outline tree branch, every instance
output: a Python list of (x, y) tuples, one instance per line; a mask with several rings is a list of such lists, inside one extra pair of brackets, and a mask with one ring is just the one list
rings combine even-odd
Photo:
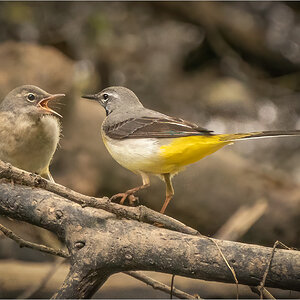
[(9, 238), (13, 240), (18, 243), (20, 247), (25, 247), (40, 251), (46, 253), (53, 255), (58, 256), (65, 258), (67, 258), (71, 256), (65, 251), (58, 249), (58, 250), (48, 247), (47, 246), (34, 243), (27, 241), (21, 238), (17, 235), (7, 228), (0, 224), (0, 231), (1, 231)]
[(109, 270), (101, 272), (95, 270), (91, 271), (86, 268), (79, 268), (75, 265), (76, 266), (72, 266), (69, 273), (63, 284), (57, 293), (53, 295), (52, 299), (85, 299), (90, 298), (96, 293), (100, 286), (102, 286), (111, 274)]
[[(62, 250), (56, 250), (52, 248), (26, 241), (15, 234), (12, 231), (0, 224), (0, 230), (9, 238), (10, 238), (16, 242), (22, 247), (26, 247), (43, 252), (53, 255), (59, 256), (64, 255), (63, 257), (69, 258), (70, 256), (68, 253)], [(155, 289), (157, 289), (167, 293), (171, 293), (171, 288), (168, 286), (143, 274), (144, 273), (133, 271), (128, 271), (124, 273), (151, 286)], [(42, 289), (51, 277), (54, 274), (56, 270), (64, 261), (57, 261), (51, 268), (49, 272), (48, 272), (43, 280), (36, 286), (31, 287), (19, 296), (18, 298), (22, 299), (27, 298), (32, 298), (29, 296), (35, 294), (38, 290)], [(179, 298), (186, 299), (191, 299), (195, 297), (182, 291), (178, 289), (173, 289), (173, 294)]]
[[(233, 282), (232, 274), (228, 268), (215, 244), (205, 237), (190, 235), (168, 230), (132, 220), (117, 218), (114, 214), (98, 209), (81, 206), (53, 193), (37, 188), (24, 187), (17, 184), (13, 186), (9, 183), (0, 183), (0, 213), (47, 229), (57, 234), (61, 239), (65, 241), (70, 253), (71, 270), (67, 279), (55, 297), (74, 298), (80, 298), (90, 297), (105, 281), (109, 276), (117, 272), (133, 270), (146, 270), (162, 272), (195, 278), (225, 282)], [(235, 271), (239, 283), (254, 286), (259, 285), (272, 252), (271, 248), (219, 240), (218, 245), (226, 258)], [(278, 249), (275, 253), (272, 262), (265, 284), (266, 287), (275, 287), (293, 290), (300, 290), (299, 270), (300, 266), (300, 255), (299, 251)]]
[(152, 210), (144, 206), (134, 207), (129, 207), (110, 202), (110, 201), (107, 197), (99, 198), (90, 197), (79, 193), (63, 186), (49, 181), (38, 175), (24, 171), (0, 160), (0, 178), (8, 179), (20, 184), (32, 187), (38, 187), (54, 193), (77, 203), (83, 206), (87, 206), (101, 209), (113, 213), (117, 216), (149, 223), (157, 223), (162, 224), (166, 228), (188, 234), (199, 235), (199, 232), (172, 218)]
[(272, 294), (266, 289), (264, 288), (260, 289), (260, 288), (256, 286), (253, 286), (249, 288), (253, 291), (251, 292), (253, 292), (257, 294), (262, 300), (261, 296), (263, 296), (264, 299), (277, 299), (275, 298), (274, 298)]
[[(124, 273), (141, 281), (154, 288), (167, 293), (170, 294), (171, 290), (171, 288), (168, 286), (156, 280), (155, 280), (148, 276), (140, 272), (134, 271), (126, 271)], [(181, 299), (201, 299), (200, 297), (191, 295), (175, 288), (172, 289), (172, 290), (172, 294), (177, 297)]]

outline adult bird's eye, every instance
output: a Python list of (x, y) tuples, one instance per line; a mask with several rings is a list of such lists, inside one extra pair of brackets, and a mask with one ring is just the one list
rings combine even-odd
[(108, 100), (109, 96), (108, 94), (103, 94), (103, 98), (104, 100)]
[(29, 95), (28, 93), (27, 99), (32, 102), (33, 101), (35, 100), (35, 95), (31, 93)]

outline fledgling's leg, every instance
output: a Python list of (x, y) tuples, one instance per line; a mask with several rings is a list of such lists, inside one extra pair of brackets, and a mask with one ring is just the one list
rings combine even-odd
[(169, 173), (165, 173), (167, 174), (163, 174), (163, 176), (166, 186), (166, 198), (164, 203), (160, 211), (163, 215), (171, 199), (173, 198), (174, 194), (174, 190), (172, 184), (171, 178), (171, 174)]
[(54, 183), (55, 183), (55, 182), (49, 170), (49, 166), (45, 168), (39, 175), (48, 180)]
[(114, 200), (118, 198), (121, 198), (120, 202), (118, 203), (123, 204), (127, 197), (133, 196), (138, 191), (146, 188), (150, 186), (150, 181), (149, 177), (146, 173), (139, 171), (140, 176), (141, 175), (143, 183), (142, 185), (134, 188), (130, 189), (123, 193), (119, 193), (111, 197), (110, 200)]
[(54, 184), (55, 182), (50, 172), (48, 172), (47, 176), (49, 181), (53, 182)]

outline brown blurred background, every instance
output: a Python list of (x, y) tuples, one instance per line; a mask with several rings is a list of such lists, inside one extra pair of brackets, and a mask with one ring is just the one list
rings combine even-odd
[[(55, 106), (64, 115), (62, 138), (51, 167), (52, 175), (57, 182), (80, 192), (94, 196), (109, 196), (140, 184), (140, 178), (117, 164), (105, 149), (100, 136), (100, 125), (105, 115), (100, 105), (80, 98), (83, 93), (93, 93), (112, 85), (123, 85), (133, 90), (146, 107), (195, 122), (218, 133), (228, 133), (264, 130), (285, 130), (300, 129), (300, 5), (295, 2), (68, 2), (0, 2), (0, 99), (19, 84), (35, 84), (51, 93), (66, 93), (67, 97)], [(239, 241), (271, 246), (277, 239), (292, 247), (300, 247), (300, 139), (296, 137), (239, 142), (191, 166), (174, 178), (175, 196), (166, 213), (210, 236), (214, 235), (239, 208), (249, 208), (256, 203), (263, 204), (263, 209), (252, 225), (236, 237)], [(25, 260), (32, 275), (33, 261), (41, 267), (53, 259), (27, 249), (19, 249), (14, 243), (3, 237), (0, 241), (0, 257), (6, 264), (8, 259), (14, 259), (12, 264), (21, 266), (15, 260)], [(111, 288), (120, 279), (111, 278), (96, 297), (169, 297), (140, 284), (140, 289), (133, 284)], [(164, 199), (164, 184), (157, 178), (152, 178), (152, 186), (139, 194), (140, 203), (159, 211)], [(235, 297), (235, 289), (205, 285), (198, 282), (188, 291), (198, 293), (203, 297)], [(8, 220), (0, 220), (27, 239), (41, 241), (44, 235), (36, 234), (32, 229)], [(0, 297), (18, 297), (29, 285), (19, 283), (19, 288), (6, 287), (4, 277), (10, 276), (0, 273)], [(50, 286), (33, 297), (48, 297), (52, 291)], [(292, 294), (277, 292), (278, 297), (297, 297)], [(180, 288), (189, 289), (186, 281)], [(27, 270), (25, 266), (16, 273)], [(14, 269), (6, 266), (1, 270)]]

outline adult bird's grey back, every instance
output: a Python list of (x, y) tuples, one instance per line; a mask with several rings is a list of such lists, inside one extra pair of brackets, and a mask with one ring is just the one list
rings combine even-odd
[(23, 85), (12, 90), (3, 100), (0, 104), (0, 159), (24, 170), (38, 174), (48, 179), (54, 181), (49, 171), (49, 166), (59, 141), (60, 131), (60, 124), (56, 116), (61, 116), (56, 112), (48, 107), (48, 102), (59, 97), (65, 96), (62, 94), (50, 94), (43, 90), (33, 85)]

